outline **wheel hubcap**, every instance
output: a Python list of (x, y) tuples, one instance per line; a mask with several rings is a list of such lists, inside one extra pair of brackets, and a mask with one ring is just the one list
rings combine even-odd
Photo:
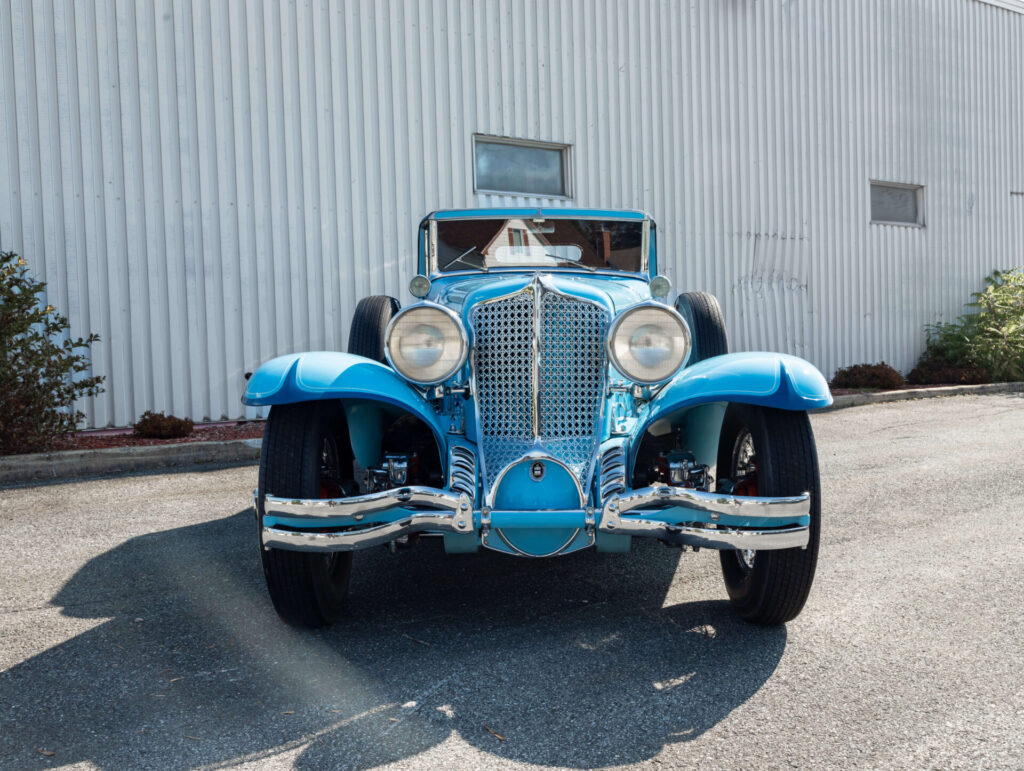
[[(738, 495), (756, 496), (758, 492), (757, 487), (757, 473), (756, 452), (753, 438), (749, 429), (743, 428), (737, 437), (732, 454), (732, 478), (734, 482), (733, 492)], [(740, 567), (746, 572), (753, 570), (756, 555), (756, 551), (751, 549), (736, 549), (735, 553)]]
[[(325, 437), (322, 444), (320, 474), (320, 498), (333, 498), (342, 497), (344, 493), (340, 483), (340, 463), (338, 449), (333, 439)], [(335, 552), (329, 552), (324, 555), (327, 574), (333, 577), (340, 561), (339, 554)]]

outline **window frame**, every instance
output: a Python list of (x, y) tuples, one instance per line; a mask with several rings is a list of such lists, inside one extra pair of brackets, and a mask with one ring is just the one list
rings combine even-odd
[[(471, 150), (471, 161), (473, 192), (477, 194), (485, 194), (561, 200), (571, 200), (574, 194), (573, 183), (572, 144), (566, 143), (508, 137), (476, 133), (472, 135)], [(521, 147), (559, 151), (561, 158), (563, 194), (540, 193), (484, 188), (479, 186), (477, 178), (477, 147), (479, 143), (488, 144), (501, 144)]]
[[(874, 179), (869, 179), (869, 210), (870, 224), (889, 225), (916, 228), (925, 228), (924, 196), (924, 184), (918, 184), (897, 182), (872, 178)], [(871, 210), (871, 193), (874, 186), (896, 189), (911, 190), (915, 192), (917, 215), (916, 222), (873, 219), (874, 215)]]
[(1024, 2), (1021, 0), (978, 0), (978, 2), (1020, 14), (1024, 14)]

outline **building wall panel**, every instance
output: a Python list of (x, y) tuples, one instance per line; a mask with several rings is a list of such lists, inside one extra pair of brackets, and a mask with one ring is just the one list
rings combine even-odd
[[(830, 374), (837, 366), (881, 359), (908, 370), (923, 346), (923, 324), (953, 318), (990, 270), (1023, 263), (1024, 184), (1024, 16), (1015, 0), (893, 0), (717, 3), (664, 0), (414, 0), (403, 2), (112, 0), (0, 0), (0, 248), (22, 252), (79, 335), (99, 331), (93, 370), (108, 377), (105, 393), (83, 404), (90, 426), (125, 425), (150, 408), (202, 420), (258, 414), (239, 405), (244, 373), (276, 354), (306, 349), (344, 349), (352, 310), (361, 296), (384, 292), (402, 297), (414, 263), (416, 222), (432, 208), (495, 205), (642, 207), (659, 220), (662, 263), (678, 289), (712, 290), (722, 301), (735, 349), (777, 349), (806, 357)], [(572, 200), (473, 194), (472, 136), (475, 132), (572, 144)], [(924, 184), (924, 228), (870, 224), (869, 179)]]

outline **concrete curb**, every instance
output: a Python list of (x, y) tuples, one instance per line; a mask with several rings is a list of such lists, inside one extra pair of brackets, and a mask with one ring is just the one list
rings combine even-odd
[[(253, 439), (210, 442), (200, 442), (91, 450), (81, 450), (0, 457), (0, 485), (10, 485), (22, 483), (153, 470), (183, 470), (203, 464), (234, 465), (252, 465), (259, 461), (261, 439)], [(819, 411), (824, 412), (856, 406), (937, 397), (1024, 392), (1024, 382), (916, 389), (871, 393), (841, 395), (836, 397), (832, 406)]]
[(1024, 392), (1024, 382), (1018, 382), (955, 386), (931, 388), (908, 389), (873, 393), (850, 394), (835, 396), (833, 405), (818, 412), (824, 412), (856, 406), (899, 401), (962, 395), (976, 395)]
[(76, 450), (11, 456), (0, 458), (0, 485), (151, 470), (172, 467), (176, 470), (186, 470), (199, 464), (248, 465), (258, 462), (262, 439), (254, 439), (141, 446), (88, 450)]

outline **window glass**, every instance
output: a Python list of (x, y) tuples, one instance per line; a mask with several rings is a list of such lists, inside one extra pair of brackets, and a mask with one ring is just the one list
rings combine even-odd
[(871, 218), (873, 222), (888, 223), (921, 224), (919, 205), (919, 199), (922, 188), (918, 186), (912, 186), (882, 183), (871, 183)]
[(567, 148), (563, 146), (546, 146), (530, 143), (519, 144), (507, 141), (493, 141), (477, 138), (475, 142), (475, 182), (477, 190), (515, 193), (544, 196), (568, 196), (565, 171), (565, 157)]
[(442, 272), (507, 268), (566, 268), (639, 272), (644, 271), (643, 248), (643, 223), (639, 221), (614, 221), (587, 219), (517, 217), (508, 219), (476, 218), (438, 221), (434, 266)]

